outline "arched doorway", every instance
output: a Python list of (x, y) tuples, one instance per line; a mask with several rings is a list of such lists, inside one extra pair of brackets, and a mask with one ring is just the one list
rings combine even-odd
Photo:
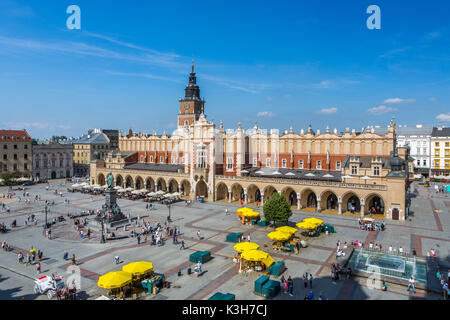
[(191, 187), (190, 182), (187, 180), (183, 180), (181, 183), (180, 191), (184, 196), (188, 196), (190, 195)]
[(155, 185), (154, 181), (151, 177), (147, 177), (149, 178), (146, 178), (145, 187), (148, 191), (153, 191), (151, 192), (155, 191)]
[(376, 195), (370, 195), (366, 198), (365, 202), (367, 207), (367, 210), (366, 208), (367, 213), (375, 211), (375, 214), (383, 214), (384, 216), (385, 210), (385, 205), (383, 200), (380, 196)]
[(115, 178), (116, 182), (115, 185), (118, 186), (123, 187), (124, 185), (123, 177), (120, 175), (116, 176), (116, 180)]
[(178, 183), (175, 179), (171, 179), (170, 181), (169, 179), (168, 189), (169, 193), (179, 192), (178, 191)]
[(297, 197), (297, 193), (290, 187), (288, 187), (284, 189), (282, 193), (286, 200), (289, 202), (290, 206), (297, 206), (297, 201), (298, 201)]
[(51, 179), (56, 179), (56, 173), (57, 172), (53, 171), (51, 173)]
[(138, 191), (139, 190), (144, 188), (144, 183), (143, 179), (139, 176), (137, 178), (136, 176), (135, 183), (135, 187)]
[(100, 173), (97, 178), (97, 183), (101, 186), (105, 185), (105, 176), (101, 173)]
[(359, 197), (355, 194), (351, 192), (349, 192), (342, 197), (343, 211), (346, 211), (352, 213), (360, 212), (361, 208), (360, 201)]
[(127, 188), (131, 187), (131, 188), (135, 187), (133, 185), (133, 178), (132, 180), (131, 176), (127, 176), (125, 182), (125, 187)]
[(203, 197), (206, 199), (208, 196), (208, 189), (207, 185), (205, 181), (201, 179), (196, 183), (196, 187), (195, 191), (196, 196)]
[(232, 186), (232, 201), (236, 201), (241, 202), (239, 201), (244, 201), (244, 192), (243, 188), (239, 183), (238, 185), (237, 183)]
[(166, 191), (167, 190), (166, 185), (166, 183), (164, 179), (163, 178), (159, 178), (157, 181), (156, 188), (157, 186), (157, 191), (162, 190), (162, 191)]
[(222, 183), (222, 182), (218, 184), (216, 190), (216, 201), (221, 201), (228, 200), (228, 188), (225, 183)]
[(250, 185), (247, 189), (248, 204), (255, 203), (260, 203), (261, 201), (261, 193), (259, 189), (256, 185)]
[(322, 210), (337, 211), (339, 206), (338, 201), (336, 194), (331, 191), (326, 191), (321, 194), (320, 206)]
[(300, 205), (301, 203), (301, 208), (313, 209), (316, 210), (317, 208), (317, 197), (315, 193), (310, 189), (305, 189), (301, 194)]
[(273, 193), (277, 192), (277, 190), (272, 186), (267, 186), (264, 190), (264, 198), (266, 202), (271, 197)]

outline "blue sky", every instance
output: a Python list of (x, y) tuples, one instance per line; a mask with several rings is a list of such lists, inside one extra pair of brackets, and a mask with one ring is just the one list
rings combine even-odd
[[(255, 120), (263, 128), (287, 129), (291, 126), (298, 132), (310, 124), (316, 129), (352, 127), (358, 130), (367, 125), (386, 125), (394, 115), (398, 124), (448, 125), (450, 121), (450, 25), (448, 21), (449, 1), (363, 0), (333, 1), (138, 1), (75, 0), (71, 1), (42, 0), (37, 1), (1, 0), (0, 5), (0, 128), (27, 128), (33, 137), (43, 138), (55, 135), (79, 136), (89, 128), (97, 127), (160, 133), (173, 131), (179, 106), (178, 98), (184, 94), (191, 62), (194, 57), (201, 94), (206, 100), (205, 111), (209, 120), (224, 122), (225, 128), (236, 128), (239, 120), (245, 129), (254, 126)], [(377, 4), (381, 10), (381, 30), (370, 30), (366, 28), (367, 6)], [(81, 9), (81, 30), (68, 30), (66, 7), (76, 3)]]

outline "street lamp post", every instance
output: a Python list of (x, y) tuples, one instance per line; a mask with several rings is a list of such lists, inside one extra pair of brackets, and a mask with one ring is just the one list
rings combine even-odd
[(45, 207), (45, 224), (44, 229), (47, 229), (48, 227), (47, 219), (48, 209), (47, 204)]
[(105, 243), (106, 241), (105, 242), (104, 229), (104, 217), (102, 217), (101, 224), (102, 224), (101, 239), (100, 243)]
[(167, 220), (170, 224), (171, 220), (171, 206), (173, 206), (169, 203), (167, 206), (169, 210), (169, 217), (168, 215)]

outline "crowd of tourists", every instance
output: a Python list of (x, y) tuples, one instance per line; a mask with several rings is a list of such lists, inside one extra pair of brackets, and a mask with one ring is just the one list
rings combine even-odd
[(384, 231), (386, 226), (384, 221), (381, 221), (377, 222), (376, 220), (372, 221), (362, 220), (360, 217), (358, 220), (359, 227), (361, 230), (370, 231)]

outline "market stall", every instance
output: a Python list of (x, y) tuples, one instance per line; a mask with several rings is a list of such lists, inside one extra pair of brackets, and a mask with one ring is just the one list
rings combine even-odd
[(306, 231), (302, 232), (302, 235), (309, 236), (313, 236), (317, 235), (317, 231), (316, 231), (319, 225), (308, 222), (302, 221), (304, 222), (297, 223), (296, 226), (300, 229), (302, 229)]
[(263, 251), (259, 250), (246, 250), (241, 253), (241, 258), (239, 262), (239, 273), (244, 272), (261, 272), (265, 271), (275, 262), (273, 258), (267, 253)]
[(237, 214), (240, 218), (242, 224), (256, 224), (260, 217), (260, 213), (253, 210), (254, 209), (248, 208), (239, 208), (241, 209), (237, 209)]
[[(293, 233), (285, 232), (284, 232), (277, 230), (278, 231), (271, 232), (266, 236), (273, 241), (272, 244), (272, 250), (288, 251), (292, 251), (294, 249), (291, 249), (290, 245), (290, 241), (293, 237)], [(285, 245), (289, 243), (289, 246)], [(294, 246), (295, 248), (295, 243)]]
[(123, 296), (127, 296), (129, 291), (131, 294), (131, 287), (130, 285), (132, 281), (132, 274), (122, 271), (112, 271), (100, 277), (97, 284), (99, 287), (110, 290), (108, 293), (108, 295), (116, 297)]
[(233, 246), (233, 249), (237, 251), (238, 253), (234, 256), (233, 261), (235, 263), (239, 263), (241, 258), (241, 254), (243, 251), (250, 250), (255, 250), (259, 249), (260, 246), (258, 244), (251, 242), (240, 242)]
[(293, 227), (287, 226), (283, 226), (275, 229), (277, 231), (291, 234), (292, 236), (291, 238), (286, 241), (283, 242), (283, 246), (291, 251), (297, 254), (302, 246), (301, 243), (301, 239), (296, 235), (299, 230)]

